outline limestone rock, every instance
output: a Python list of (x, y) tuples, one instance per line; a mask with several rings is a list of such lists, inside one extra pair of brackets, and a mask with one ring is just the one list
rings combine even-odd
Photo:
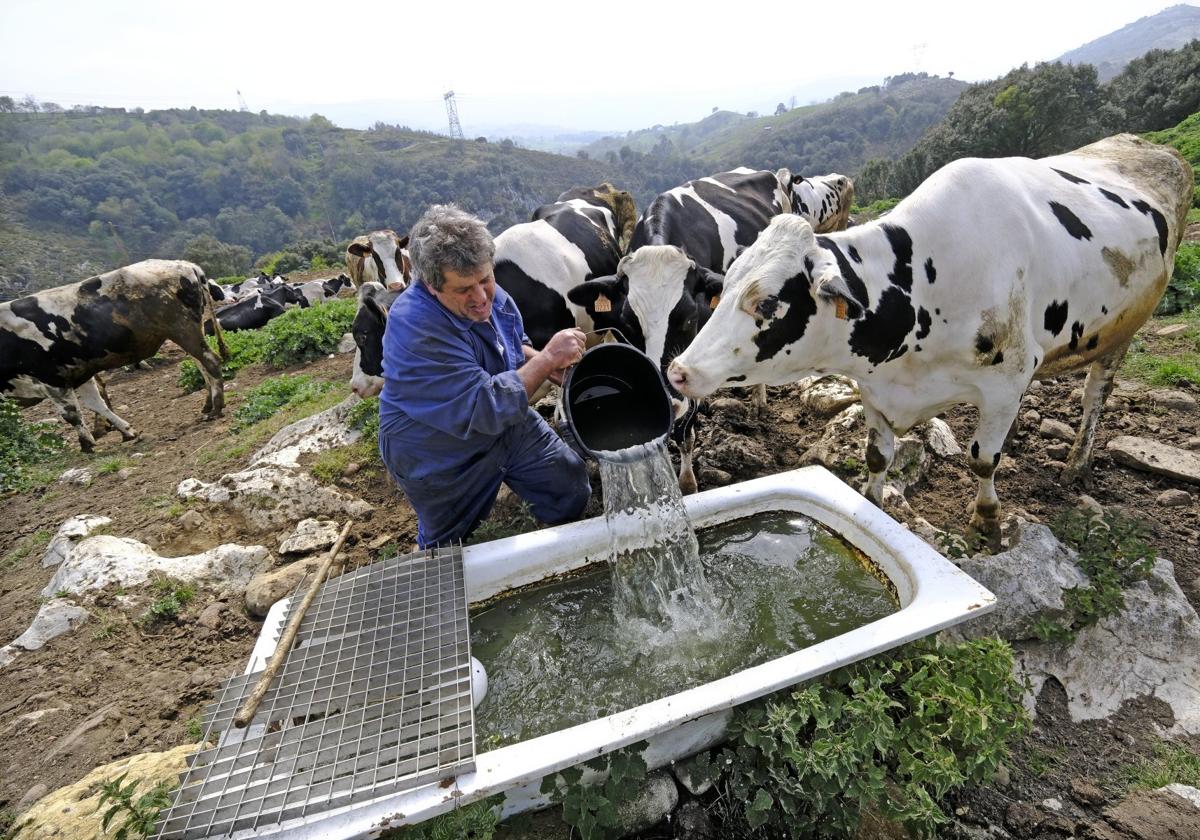
[(1039, 434), (1044, 437), (1064, 441), (1069, 443), (1073, 441), (1075, 434), (1073, 429), (1065, 423), (1051, 418), (1042, 419), (1039, 429)]
[(229, 583), (242, 586), (257, 571), (268, 563), (270, 555), (266, 547), (225, 544), (200, 554), (169, 558), (158, 555), (144, 544), (130, 538), (99, 535), (81, 541), (65, 562), (61, 564), (41, 595), (48, 597), (62, 590), (73, 593), (102, 588), (111, 583), (129, 586), (143, 585), (154, 573), (185, 581), (208, 582), (218, 585)]
[(719, 836), (717, 830), (703, 805), (699, 801), (692, 800), (686, 802), (681, 805), (674, 816), (675, 830), (675, 836), (681, 838), (689, 838), (689, 840), (715, 840)]
[(111, 524), (111, 518), (89, 514), (80, 514), (65, 520), (48, 545), (40, 565), (45, 569), (59, 565), (68, 557), (78, 542), (100, 528)]
[(92, 472), (86, 468), (81, 467), (68, 469), (59, 476), (58, 481), (62, 483), (75, 484), (86, 486), (92, 482), (94, 477)]
[(1047, 678), (1054, 677), (1066, 688), (1070, 717), (1075, 721), (1105, 717), (1116, 711), (1126, 699), (1153, 696), (1169, 704), (1175, 716), (1174, 732), (1200, 734), (1200, 619), (1175, 581), (1171, 562), (1159, 558), (1148, 579), (1124, 590), (1125, 609), (1077, 632), (1073, 642), (1047, 643), (1037, 640), (1033, 627), (1039, 616), (1053, 619), (1064, 614), (1061, 589), (1078, 585), (1086, 580), (1074, 563), (1074, 552), (1059, 543), (1044, 525), (1025, 524), (1018, 545), (1008, 552), (989, 557), (978, 556), (961, 561), (961, 568), (997, 595), (998, 608), (992, 613), (947, 631), (953, 638), (997, 634), (1016, 643), (1018, 667), (1031, 680), (1030, 706)]
[(1070, 451), (1070, 444), (1060, 441), (1056, 441), (1047, 444), (1045, 448), (1046, 455), (1052, 460), (1061, 461), (1065, 461)]
[(831, 375), (809, 380), (805, 380), (808, 384), (801, 388), (800, 403), (820, 417), (829, 417), (837, 414), (860, 400), (856, 385), (853, 381), (844, 377)]
[(1159, 337), (1166, 337), (1180, 333), (1185, 332), (1189, 329), (1189, 325), (1185, 323), (1178, 324), (1173, 324), (1157, 329), (1154, 334)]
[(1191, 494), (1184, 490), (1178, 489), (1169, 489), (1164, 491), (1155, 498), (1158, 505), (1165, 507), (1177, 507), (1190, 505), (1193, 500)]
[(353, 395), (329, 409), (292, 424), (279, 431), (251, 458), (251, 465), (274, 465), (293, 469), (297, 468), (300, 455), (318, 452), (355, 443), (361, 436), (360, 430), (350, 428), (347, 418), (351, 409), (362, 400), (357, 396)]
[(308, 575), (316, 572), (324, 558), (320, 556), (311, 556), (268, 572), (257, 575), (248, 584), (245, 590), (245, 602), (248, 613), (256, 617), (265, 617), (271, 606), (278, 601), (291, 595)]
[(222, 601), (216, 601), (206, 606), (197, 619), (197, 624), (212, 630), (216, 630), (220, 628), (222, 621), (222, 614), (227, 607)]
[(35, 616), (30, 626), (12, 642), (0, 649), (0, 667), (6, 666), (22, 652), (40, 649), (50, 640), (71, 631), (90, 616), (88, 611), (65, 598), (54, 598), (43, 605)]
[(294, 554), (306, 554), (316, 552), (330, 547), (335, 543), (340, 532), (339, 523), (329, 520), (310, 519), (302, 520), (291, 535), (280, 543), (280, 553), (285, 555)]
[(962, 450), (948, 424), (940, 418), (934, 417), (928, 421), (925, 434), (925, 440), (930, 450), (942, 458), (949, 458), (958, 456), (962, 454)]
[(374, 509), (369, 503), (318, 482), (306, 473), (300, 473), (275, 465), (263, 465), (237, 473), (227, 474), (210, 484), (193, 478), (182, 481), (176, 490), (183, 499), (194, 498), (225, 505), (241, 514), (248, 525), (260, 532), (273, 532), (308, 517), (353, 518), (364, 517)]
[(1187, 392), (1176, 390), (1155, 390), (1149, 392), (1148, 396), (1154, 404), (1166, 409), (1189, 413), (1197, 412), (1198, 404), (1197, 399)]
[(1181, 449), (1149, 439), (1129, 436), (1119, 436), (1110, 440), (1106, 447), (1116, 461), (1133, 468), (1190, 482), (1200, 484), (1200, 456), (1194, 452)]
[(1176, 840), (1182, 838), (1200, 836), (1200, 809), (1186, 799), (1164, 789), (1151, 791), (1136, 791), (1117, 804), (1104, 811), (1104, 816), (1108, 823), (1122, 833), (1113, 836), (1121, 838), (1135, 838), (1139, 840)]
[(352, 333), (348, 332), (344, 333), (337, 346), (336, 351), (339, 354), (348, 354), (356, 351), (357, 346)]
[(671, 769), (677, 781), (693, 796), (701, 796), (706, 793), (714, 786), (717, 773), (711, 770), (713, 762), (711, 754), (707, 751), (694, 756), (676, 762)]
[(180, 525), (185, 529), (190, 531), (199, 530), (205, 523), (205, 517), (197, 511), (193, 510), (189, 510), (182, 515), (179, 520)]
[(99, 808), (100, 784), (127, 772), (126, 782), (141, 779), (134, 793), (135, 797), (147, 792), (161, 780), (177, 785), (179, 776), (187, 767), (187, 757), (199, 747), (194, 744), (186, 744), (165, 752), (147, 753), (121, 759), (93, 770), (78, 782), (58, 789), (36, 801), (17, 821), (13, 840), (41, 840), (45, 838), (87, 838), (103, 836), (100, 830), (105, 809)]
[(801, 463), (819, 463), (831, 469), (840, 465), (848, 455), (861, 460), (864, 452), (861, 434), (863, 426), (863, 408), (858, 402), (848, 407), (826, 423), (821, 439), (807, 449), (801, 458)]
[(628, 801), (617, 803), (619, 832), (617, 836), (627, 836), (649, 828), (664, 820), (674, 809), (678, 803), (679, 795), (675, 783), (669, 773), (660, 770), (651, 772), (642, 786), (637, 796)]

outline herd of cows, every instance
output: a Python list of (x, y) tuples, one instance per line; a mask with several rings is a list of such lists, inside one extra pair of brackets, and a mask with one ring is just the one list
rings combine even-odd
[[(868, 429), (866, 495), (879, 504), (896, 434), (961, 402), (980, 409), (969, 462), (979, 481), (971, 526), (997, 545), (1000, 508), (992, 478), (1029, 381), (1087, 368), (1083, 420), (1068, 460), (1067, 479), (1085, 474), (1099, 414), (1132, 336), (1153, 311), (1170, 278), (1192, 196), (1193, 172), (1178, 152), (1121, 134), (1055, 158), (960, 159), (938, 171), (890, 213), (874, 222), (848, 227), (854, 187), (849, 178), (739, 169), (688, 182), (658, 195), (639, 217), (630, 194), (607, 185), (571, 190), (495, 238), (495, 279), (515, 299), (536, 348), (561, 329), (574, 326), (596, 339), (608, 333), (637, 347), (660, 365), (676, 399), (681, 488), (695, 490), (693, 463), (695, 402), (721, 387), (787, 384), (808, 375), (842, 374), (858, 382)], [(128, 438), (135, 433), (108, 408), (98, 373), (149, 357), (169, 338), (198, 360), (208, 388), (204, 416), (219, 416), (223, 403), (219, 359), (204, 339), (206, 325), (223, 351), (222, 331), (258, 327), (290, 305), (309, 306), (356, 286), (359, 306), (352, 330), (357, 347), (351, 388), (364, 397), (382, 388), (382, 338), (388, 308), (412, 281), (403, 238), (386, 229), (356, 238), (347, 249), (347, 275), (301, 285), (263, 276), (229, 288), (209, 283), (196, 265), (155, 259), (0, 304), (0, 394), (26, 403), (49, 398), (89, 450), (95, 439), (83, 425), (81, 408), (96, 411)]]

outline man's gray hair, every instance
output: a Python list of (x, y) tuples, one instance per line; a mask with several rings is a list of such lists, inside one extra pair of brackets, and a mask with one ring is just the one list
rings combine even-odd
[(470, 272), (491, 262), (495, 250), (493, 240), (483, 221), (452, 204), (431, 206), (413, 226), (409, 238), (408, 250), (416, 275), (437, 291), (441, 291), (445, 282), (443, 271), (448, 269), (460, 273)]

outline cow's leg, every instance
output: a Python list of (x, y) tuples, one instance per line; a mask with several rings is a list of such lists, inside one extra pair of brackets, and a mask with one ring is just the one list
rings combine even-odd
[(1113, 387), (1115, 374), (1125, 354), (1130, 342), (1126, 342), (1112, 353), (1096, 361), (1090, 366), (1084, 388), (1082, 419), (1067, 460), (1067, 465), (1062, 474), (1063, 481), (1069, 484), (1082, 480), (1086, 483), (1090, 480), (1090, 460), (1100, 413)]
[(693, 460), (696, 437), (694, 425), (689, 425), (683, 438), (679, 445), (680, 458), (679, 485), (681, 493), (685, 495), (697, 492), (698, 485), (693, 466)]
[(95, 445), (95, 440), (83, 423), (82, 412), (75, 390), (70, 388), (60, 388), (47, 385), (45, 389), (47, 395), (64, 421), (73, 427), (78, 435), (81, 451), (88, 453), (93, 452)]
[(883, 489), (886, 476), (894, 455), (894, 431), (884, 416), (864, 400), (863, 404), (865, 421), (868, 429), (865, 456), (869, 474), (867, 480), (861, 489), (862, 493), (882, 510), (883, 504)]
[(752, 398), (752, 404), (753, 408), (760, 412), (766, 408), (767, 402), (767, 392), (765, 384), (756, 385)]
[[(136, 439), (138, 435), (126, 421), (121, 418), (113, 411), (103, 386), (97, 379), (93, 378), (76, 390), (80, 406), (96, 413), (96, 422), (94, 429), (99, 426), (102, 419), (119, 431), (125, 441)], [(94, 436), (99, 436), (93, 431)]]
[(203, 412), (204, 419), (211, 420), (221, 416), (224, 406), (223, 382), (220, 359), (211, 349), (204, 338), (202, 329), (197, 328), (193, 334), (190, 330), (184, 335), (172, 338), (182, 349), (197, 360), (207, 388), (207, 394)]
[(1019, 398), (1015, 398), (1002, 409), (980, 406), (979, 411), (979, 420), (970, 449), (968, 462), (971, 470), (977, 477), (978, 487), (969, 527), (973, 532), (986, 539), (990, 550), (997, 553), (1000, 548), (1000, 503), (994, 487), (994, 473), (1000, 461), (1006, 437), (1012, 425), (1019, 407)]

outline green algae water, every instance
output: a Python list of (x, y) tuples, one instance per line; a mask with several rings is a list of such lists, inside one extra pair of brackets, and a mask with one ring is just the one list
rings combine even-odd
[(737, 520), (698, 532), (699, 558), (706, 584), (719, 606), (713, 619), (720, 632), (668, 633), (658, 645), (641, 632), (634, 632), (614, 608), (614, 574), (602, 566), (590, 573), (527, 588), (471, 614), (471, 651), (487, 668), (490, 690), (476, 712), (477, 736), (488, 748), (531, 738), (613, 713), (717, 679), (849, 631), (896, 611), (898, 606), (885, 587), (863, 565), (853, 549), (811, 519), (791, 512), (772, 512)]

